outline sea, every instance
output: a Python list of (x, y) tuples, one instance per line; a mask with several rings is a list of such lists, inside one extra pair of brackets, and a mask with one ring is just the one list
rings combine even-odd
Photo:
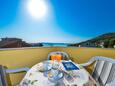
[(69, 43), (42, 43), (43, 45), (43, 47), (68, 47)]

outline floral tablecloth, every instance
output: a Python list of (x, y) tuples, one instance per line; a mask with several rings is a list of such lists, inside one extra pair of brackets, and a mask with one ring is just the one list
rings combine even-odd
[[(73, 74), (75, 76), (72, 82), (68, 82), (68, 80), (63, 76), (64, 77), (59, 80), (58, 81), (57, 83), (49, 81), (48, 77), (44, 76), (44, 73), (39, 71), (39, 70), (44, 63), (45, 62), (41, 62), (37, 64), (30, 69), (27, 73), (23, 79), (20, 83), (20, 86), (97, 86), (95, 82), (86, 70), (78, 65), (77, 63), (76, 66), (79, 67), (79, 70), (66, 71), (61, 61), (60, 64), (60, 69), (64, 70), (65, 72)], [(62, 62), (66, 62), (68, 61), (64, 61)], [(52, 61), (47, 61), (50, 62)]]

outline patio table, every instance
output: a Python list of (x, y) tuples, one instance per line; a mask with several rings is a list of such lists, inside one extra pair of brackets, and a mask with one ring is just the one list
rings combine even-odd
[[(45, 75), (45, 72), (41, 72), (40, 69), (43, 67), (44, 63), (44, 62), (48, 62), (51, 63), (49, 66), (48, 64), (47, 67), (48, 65), (50, 69), (50, 65), (52, 68), (52, 62), (50, 59), (49, 61), (44, 61), (37, 64), (32, 67), (27, 73), (23, 79), (20, 84), (20, 86), (99, 86), (99, 84), (97, 84), (90, 74), (81, 66), (80, 65), (75, 63), (71, 61), (64, 61), (64, 60), (60, 62), (59, 63), (59, 67), (60, 65), (59, 69), (63, 71), (62, 73), (62, 77), (60, 79), (53, 82), (50, 80), (49, 79), (47, 75)], [(69, 71), (65, 69), (65, 68), (62, 63), (64, 62), (71, 62), (76, 65), (79, 69), (75, 70), (69, 70)], [(68, 74), (72, 77), (71, 78), (69, 81), (66, 75), (67, 74)]]

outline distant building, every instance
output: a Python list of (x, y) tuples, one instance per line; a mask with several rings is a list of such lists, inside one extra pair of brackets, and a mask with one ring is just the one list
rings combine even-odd
[(113, 48), (115, 48), (115, 45), (113, 45)]
[(89, 42), (83, 42), (85, 43), (80, 43), (79, 42), (78, 47), (95, 47), (97, 46), (93, 43)]
[(101, 42), (100, 45), (101, 48), (104, 48), (104, 42)]
[(78, 47), (81, 47), (81, 45), (78, 45)]
[(24, 41), (21, 40), (23, 39), (15, 38), (1, 38), (0, 44), (0, 48), (12, 48), (25, 47), (30, 47), (30, 44), (29, 44)]

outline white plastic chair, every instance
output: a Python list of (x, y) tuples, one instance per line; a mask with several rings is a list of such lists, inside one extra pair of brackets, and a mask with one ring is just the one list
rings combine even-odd
[(0, 86), (8, 86), (6, 75), (6, 74), (17, 73), (22, 72), (26, 72), (30, 69), (27, 67), (14, 69), (8, 69), (5, 67), (1, 65), (0, 66)]
[(84, 67), (86, 67), (91, 64), (95, 62), (96, 62), (94, 66), (94, 68), (92, 74), (93, 78), (100, 83), (100, 86), (105, 86), (107, 84), (115, 81), (115, 59), (110, 58), (101, 56), (96, 56), (94, 57), (87, 62), (88, 63), (80, 64)]

